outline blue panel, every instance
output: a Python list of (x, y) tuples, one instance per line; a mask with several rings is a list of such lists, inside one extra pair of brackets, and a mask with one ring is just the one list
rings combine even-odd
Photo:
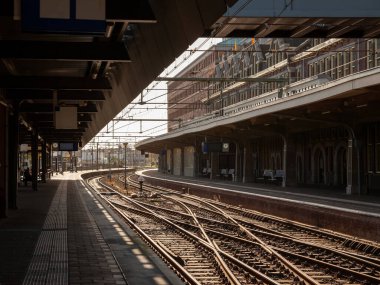
[(75, 4), (75, 0), (71, 0), (70, 19), (48, 19), (39, 17), (40, 5), (40, 0), (22, 0), (22, 30), (26, 32), (35, 32), (58, 33), (86, 34), (104, 34), (106, 29), (106, 22), (101, 20), (79, 20), (75, 19), (75, 10), (76, 6), (72, 4)]
[(355, 18), (360, 17), (373, 17), (378, 18), (380, 9), (380, 1), (376, 0), (323, 0), (314, 1), (308, 0), (274, 0), (270, 1), (266, 0), (258, 0), (252, 1), (247, 5), (247, 0), (238, 0), (225, 14), (226, 16), (247, 17), (268, 17), (272, 18), (281, 17), (300, 17), (304, 18), (313, 17), (323, 18), (328, 17), (351, 17)]
[(206, 142), (202, 142), (201, 145), (202, 153), (206, 154), (207, 152), (208, 154), (208, 144)]

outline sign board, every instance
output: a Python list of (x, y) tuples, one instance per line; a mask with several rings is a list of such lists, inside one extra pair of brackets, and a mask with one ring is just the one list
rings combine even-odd
[(202, 142), (201, 146), (202, 148), (202, 152), (205, 154), (209, 152), (229, 152), (229, 143), (216, 142), (212, 142), (206, 143), (207, 142)]
[(36, 32), (63, 33), (101, 34), (105, 34), (106, 26), (105, 16), (106, 12), (106, 0), (22, 0), (22, 25), (23, 31)]
[(77, 114), (77, 107), (59, 107), (59, 110), (54, 112), (54, 120), (55, 128), (58, 129), (77, 129), (78, 127)]
[(20, 147), (20, 151), (22, 152), (26, 152), (31, 149), (28, 145), (29, 144), (21, 144)]
[(77, 151), (78, 149), (78, 143), (74, 142), (68, 142), (70, 143), (64, 142), (60, 142), (58, 146), (58, 150), (61, 151)]

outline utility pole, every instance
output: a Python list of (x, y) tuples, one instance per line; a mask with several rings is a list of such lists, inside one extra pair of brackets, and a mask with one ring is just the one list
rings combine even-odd
[(128, 143), (126, 142), (122, 145), (124, 145), (124, 188), (127, 189), (127, 155), (126, 157)]

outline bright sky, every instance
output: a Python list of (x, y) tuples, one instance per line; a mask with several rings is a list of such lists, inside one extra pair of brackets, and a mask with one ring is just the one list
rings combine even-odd
[[(131, 145), (150, 136), (157, 136), (167, 132), (167, 122), (163, 121), (156, 121), (158, 122), (148, 121), (143, 122), (137, 121), (125, 121), (113, 122), (111, 121), (91, 142), (109, 142), (111, 146), (117, 143), (127, 142)], [(118, 114), (115, 118), (152, 119), (167, 119), (167, 104), (159, 104), (167, 102), (167, 82), (152, 81), (143, 91), (143, 102), (150, 103), (142, 105), (137, 103), (141, 100), (141, 94), (134, 99), (123, 111)], [(219, 38), (199, 38), (180, 56), (159, 75), (165, 77), (173, 77), (194, 61), (197, 58), (207, 49), (221, 41)], [(108, 136), (106, 137), (101, 137), (101, 134)], [(101, 147), (106, 147), (103, 143)]]

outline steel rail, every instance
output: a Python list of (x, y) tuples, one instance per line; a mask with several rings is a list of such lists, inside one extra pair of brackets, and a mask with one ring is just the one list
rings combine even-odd
[(241, 231), (245, 233), (254, 240), (255, 240), (261, 244), (262, 244), (265, 249), (270, 253), (278, 258), (282, 263), (296, 274), (302, 279), (306, 281), (311, 284), (317, 285), (321, 285), (320, 283), (310, 276), (301, 270), (290, 262), (280, 254), (255, 235), (250, 232), (250, 231), (240, 224), (233, 218), (222, 210), (212, 204), (194, 197), (189, 197), (190, 199), (195, 200), (201, 203), (205, 204), (219, 212), (228, 219), (229, 219), (240, 228)]
[[(140, 207), (151, 214), (153, 216), (157, 218), (158, 217), (184, 233), (190, 236), (204, 246), (213, 251), (216, 249), (213, 245), (190, 232), (186, 230), (174, 223), (169, 219), (160, 215), (154, 212), (137, 202), (119, 193), (119, 195), (128, 201)], [(281, 285), (279, 283), (244, 263), (232, 256), (222, 251), (218, 247), (217, 251), (219, 255), (221, 254), (229, 259), (246, 270), (246, 271), (255, 276), (261, 280), (266, 282), (272, 285)], [(239, 282), (234, 284), (240, 284)]]
[[(352, 274), (364, 279), (369, 280), (372, 282), (375, 281), (379, 282), (379, 279), (366, 274), (351, 270), (346, 268), (322, 261), (317, 260), (313, 258), (309, 258), (308, 261), (314, 261), (317, 263), (323, 264), (325, 266), (331, 265), (331, 268), (338, 270), (343, 271), (349, 274)], [(334, 250), (330, 248), (322, 248), (322, 249), (326, 250), (326, 249), (335, 254), (348, 258), (357, 262), (361, 262), (374, 267), (379, 268), (379, 266), (371, 261), (365, 260), (359, 257), (353, 255), (349, 253), (342, 252), (341, 250)], [(282, 239), (286, 239), (299, 244), (304, 244), (308, 246), (311, 246), (317, 249), (321, 249), (320, 246), (307, 242), (302, 241), (295, 239), (290, 238), (282, 235), (274, 234), (270, 234)], [(219, 208), (200, 199), (199, 198), (191, 197), (191, 200), (195, 200), (199, 203), (206, 204), (210, 206), (217, 211), (230, 218), (234, 223), (239, 224), (239, 223)], [(280, 260), (284, 260), (285, 263), (289, 261), (284, 257), (278, 253), (277, 254), (278, 249), (277, 247), (269, 246), (269, 252), (277, 256)], [(262, 243), (263, 246), (266, 246), (266, 243), (256, 236), (251, 233), (243, 227), (240, 229), (255, 240)], [(264, 233), (260, 232), (260, 234), (267, 234), (269, 233)], [(181, 196), (187, 196), (186, 194)], [(292, 253), (294, 255), (298, 255), (293, 253)], [(288, 251), (285, 252), (288, 253)]]
[[(148, 243), (174, 267), (183, 278), (185, 278), (187, 282), (192, 285), (202, 285), (197, 280), (193, 278), (193, 276), (178, 263), (169, 253), (165, 251), (163, 247), (162, 247), (154, 241), (143, 231), (126, 215), (106, 199), (102, 199), (105, 201), (118, 213), (127, 221), (130, 226), (136, 230)], [(102, 183), (99, 183), (104, 187), (109, 190), (115, 192), (113, 189)], [(87, 182), (87, 186), (94, 191), (99, 192), (91, 186)]]
[(227, 219), (230, 219), (235, 224), (244, 232), (255, 239), (256, 240), (262, 245), (263, 249), (267, 251), (270, 254), (274, 255), (279, 259), (283, 262), (282, 263), (292, 271), (297, 274), (299, 278), (306, 280), (307, 280), (308, 283), (316, 285), (320, 285), (321, 284), (296, 267), (283, 257), (279, 254), (277, 253), (269, 247), (262, 241), (257, 237), (252, 234), (242, 226), (237, 223), (234, 219), (230, 217), (225, 213), (221, 210), (216, 207), (215, 206), (203, 201), (199, 201), (197, 198), (193, 197), (188, 197), (188, 195), (183, 195), (190, 199), (196, 200), (197, 202), (201, 202), (208, 205), (225, 215)]
[[(307, 235), (316, 235), (316, 238), (321, 239), (323, 241), (333, 242), (337, 245), (324, 245), (323, 248), (328, 248), (367, 261), (373, 264), (380, 264), (380, 259), (365, 254), (370, 254), (376, 256), (380, 253), (380, 248), (376, 245), (368, 241), (352, 240), (349, 236), (327, 230), (320, 230), (310, 226), (297, 222), (288, 220), (278, 217), (275, 220), (272, 216), (251, 210), (244, 212), (236, 206), (230, 205), (227, 207), (220, 202), (216, 201), (210, 201), (209, 203), (216, 205), (219, 207), (226, 208), (230, 211), (233, 211), (241, 216), (267, 223), (271, 222), (276, 224), (280, 223), (286, 225), (284, 226), (295, 228), (295, 232), (299, 232), (299, 228), (303, 229), (308, 232)], [(309, 243), (299, 238), (295, 238), (287, 234), (266, 228), (265, 231), (274, 232), (281, 235), (291, 237), (302, 242)], [(343, 249), (339, 249), (333, 248), (340, 245), (352, 251), (358, 251), (358, 247), (364, 248), (366, 250), (361, 250), (362, 253), (347, 251)], [(243, 221), (241, 217), (236, 219), (240, 222), (250, 224), (250, 222)], [(255, 227), (264, 227), (254, 223)], [(330, 240), (326, 237), (330, 237), (333, 241)], [(341, 244), (338, 243), (338, 240), (341, 240)], [(259, 217), (260, 219), (254, 218)]]
[(215, 242), (211, 241), (211, 240), (205, 231), (202, 225), (198, 220), (196, 216), (190, 208), (182, 202), (170, 197), (165, 197), (169, 200), (174, 201), (182, 206), (190, 214), (198, 228), (201, 232), (204, 237), (211, 246), (212, 246), (215, 259), (218, 264), (231, 284), (236, 285), (241, 285), (241, 284), (228, 266), (221, 257), (219, 253), (220, 249), (218, 247)]
[(354, 275), (360, 278), (364, 279), (368, 281), (375, 282), (377, 282), (373, 284), (380, 284), (380, 278), (379, 278), (365, 274), (355, 271), (343, 267), (328, 263), (318, 259), (310, 258), (306, 256), (293, 253), (280, 248), (277, 248), (277, 250), (286, 254), (294, 256), (300, 259), (302, 259), (310, 261), (317, 263), (326, 267), (333, 268), (337, 270), (346, 272), (347, 274)]

